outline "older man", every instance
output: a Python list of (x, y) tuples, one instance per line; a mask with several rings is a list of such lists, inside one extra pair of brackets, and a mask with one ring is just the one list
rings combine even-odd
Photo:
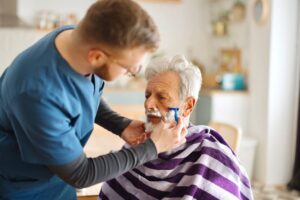
[(195, 126), (190, 124), (189, 119), (192, 112), (196, 104), (201, 85), (201, 74), (198, 68), (187, 62), (183, 56), (176, 56), (170, 60), (163, 58), (152, 62), (148, 67), (146, 71), (146, 77), (148, 82), (145, 94), (146, 99), (144, 105), (147, 117), (146, 128), (151, 131), (161, 120), (165, 120), (170, 107), (174, 108), (179, 108), (179, 116), (181, 116), (188, 131), (185, 144), (180, 146), (176, 149), (166, 153), (160, 153), (157, 159), (142, 165), (122, 175), (103, 184), (99, 197), (101, 199), (194, 199), (212, 200), (213, 199), (231, 200), (240, 199), (253, 199), (249, 180), (246, 173), (233, 152), (221, 136), (215, 131), (205, 126)]

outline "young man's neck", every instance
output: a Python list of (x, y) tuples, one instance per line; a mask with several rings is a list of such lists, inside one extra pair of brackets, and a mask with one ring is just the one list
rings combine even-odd
[(73, 70), (82, 75), (90, 74), (92, 73), (92, 69), (84, 58), (85, 57), (87, 53), (86, 54), (85, 46), (81, 44), (81, 41), (76, 37), (76, 33), (74, 33), (74, 30), (67, 30), (62, 32), (57, 36), (55, 40), (55, 44), (58, 50), (61, 55), (68, 63)]

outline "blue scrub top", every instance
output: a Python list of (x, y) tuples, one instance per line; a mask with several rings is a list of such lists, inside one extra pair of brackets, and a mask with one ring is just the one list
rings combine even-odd
[(93, 129), (93, 124), (99, 104), (104, 85), (104, 81), (93, 75), (91, 80), (75, 72), (61, 56), (55, 46), (54, 40), (61, 31), (75, 28), (68, 26), (53, 31), (17, 56), (0, 78), (0, 198), (15, 199), (64, 199), (76, 199), (75, 189), (65, 183), (48, 170), (47, 165), (57, 165), (66, 164), (78, 158), (83, 152), (83, 148)]

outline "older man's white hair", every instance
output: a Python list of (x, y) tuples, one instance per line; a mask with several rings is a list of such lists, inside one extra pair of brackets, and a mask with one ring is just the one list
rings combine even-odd
[(172, 58), (168, 59), (169, 58), (163, 57), (157, 58), (151, 61), (147, 67), (145, 73), (146, 79), (149, 80), (153, 77), (159, 74), (170, 71), (176, 72), (179, 75), (181, 83), (180, 84), (180, 91), (179, 95), (181, 100), (183, 100), (188, 97), (193, 96), (197, 101), (202, 82), (202, 78), (201, 73), (198, 67), (195, 66), (191, 63), (186, 60), (184, 56), (180, 55), (177, 55)]

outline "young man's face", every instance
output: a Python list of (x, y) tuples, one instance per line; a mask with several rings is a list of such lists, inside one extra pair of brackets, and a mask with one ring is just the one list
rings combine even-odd
[(127, 74), (136, 74), (140, 70), (144, 60), (149, 51), (144, 48), (145, 47), (138, 47), (133, 49), (123, 50), (119, 51), (118, 54), (111, 52), (109, 54), (105, 52), (106, 58), (104, 63), (103, 63), (94, 70), (94, 73), (103, 79), (107, 81), (111, 81), (116, 79), (121, 76)]
[(180, 100), (179, 94), (180, 88), (180, 79), (178, 75), (174, 72), (169, 71), (164, 73), (158, 74), (152, 78), (148, 81), (145, 93), (145, 100), (144, 104), (146, 116), (147, 118), (147, 122), (154, 124), (158, 124), (162, 119), (162, 117), (165, 117), (169, 107), (179, 107), (180, 112), (184, 109)]

